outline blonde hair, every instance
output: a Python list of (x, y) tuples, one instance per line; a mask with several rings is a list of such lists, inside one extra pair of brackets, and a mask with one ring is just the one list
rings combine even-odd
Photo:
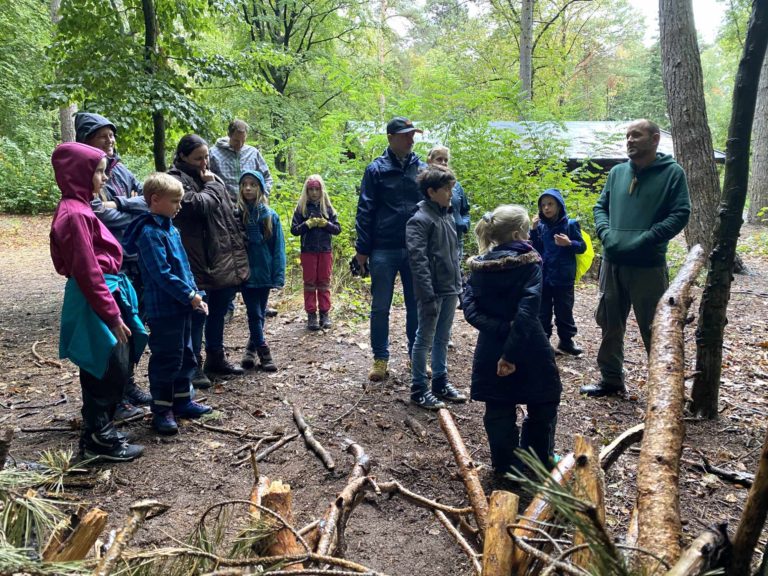
[(433, 146), (429, 151), (427, 155), (427, 162), (430, 163), (433, 159), (436, 154), (440, 152), (445, 152), (448, 157), (449, 162), (450, 160), (450, 149), (446, 147), (441, 145)]
[(143, 195), (147, 206), (151, 206), (151, 200), (152, 196), (156, 196), (163, 197), (168, 196), (174, 193), (180, 196), (184, 194), (183, 186), (180, 181), (167, 173), (159, 172), (155, 172), (148, 175), (143, 184)]
[(296, 210), (300, 212), (303, 217), (307, 217), (308, 215), (307, 205), (309, 201), (307, 191), (307, 186), (310, 181), (319, 181), (321, 190), (320, 208), (322, 216), (326, 219), (335, 214), (335, 211), (328, 196), (323, 178), (318, 173), (308, 176), (304, 183), (301, 194), (296, 207)]
[(491, 212), (486, 212), (476, 225), (474, 229), (480, 253), (485, 254), (496, 246), (516, 240), (523, 240), (527, 238), (530, 227), (530, 221), (528, 213), (522, 206), (509, 204), (500, 206)]
[[(244, 181), (246, 177), (251, 178), (258, 184), (259, 192), (255, 201), (256, 205), (262, 204), (268, 207), (269, 205), (268, 197), (260, 181), (255, 177), (246, 174), (241, 179), (237, 201), (237, 205), (242, 213), (243, 222), (246, 226), (251, 222), (248, 203), (243, 197), (243, 193)], [(262, 223), (262, 232), (265, 239), (271, 238), (273, 231), (273, 222), (271, 217), (266, 217)]]

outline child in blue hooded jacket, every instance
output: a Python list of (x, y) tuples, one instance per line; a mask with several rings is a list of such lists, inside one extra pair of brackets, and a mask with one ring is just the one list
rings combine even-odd
[(261, 369), (268, 372), (274, 372), (278, 369), (272, 358), (270, 349), (265, 339), (264, 328), (268, 299), (271, 289), (284, 287), (286, 261), (284, 236), (279, 217), (275, 211), (269, 207), (264, 176), (261, 172), (254, 170), (246, 170), (241, 174), (239, 182), (240, 188), (238, 203), (247, 235), (247, 251), (250, 270), (250, 277), (241, 287), (242, 296), (246, 306), (250, 336), (241, 365), (245, 370), (256, 368), (255, 359), (258, 354)]
[(575, 344), (574, 340), (577, 330), (573, 316), (575, 275), (576, 271), (576, 254), (584, 253), (586, 249), (578, 221), (568, 218), (564, 200), (561, 191), (557, 189), (547, 189), (538, 198), (539, 214), (534, 220), (531, 235), (531, 242), (543, 259), (543, 280), (540, 310), (540, 320), (548, 338), (552, 333), (552, 321), (553, 311), (559, 341), (556, 352), (579, 357), (583, 350)]

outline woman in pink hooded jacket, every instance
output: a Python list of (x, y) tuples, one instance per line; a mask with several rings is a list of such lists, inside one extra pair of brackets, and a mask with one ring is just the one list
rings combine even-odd
[(146, 343), (146, 333), (137, 314), (136, 294), (127, 278), (119, 272), (122, 261), (122, 250), (120, 244), (94, 214), (90, 202), (106, 183), (106, 156), (103, 151), (81, 143), (64, 143), (56, 148), (51, 159), (62, 197), (53, 216), (50, 237), (51, 257), (57, 272), (67, 278), (60, 327), (60, 357), (69, 359), (79, 366), (83, 403), (82, 411), (83, 421), (80, 447), (82, 456), (107, 461), (131, 461), (142, 454), (143, 446), (130, 444), (114, 427), (114, 412), (130, 373), (131, 363), (138, 360)]

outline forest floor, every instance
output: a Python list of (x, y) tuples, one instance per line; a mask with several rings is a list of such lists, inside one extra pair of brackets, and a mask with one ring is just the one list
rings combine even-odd
[[(403, 307), (395, 307), (391, 324), (391, 378), (374, 386), (366, 380), (371, 360), (367, 322), (359, 314), (336, 311), (332, 330), (309, 333), (298, 297), (274, 298), (279, 315), (268, 320), (267, 333), (279, 370), (276, 374), (246, 373), (200, 395), (218, 411), (217, 426), (258, 434), (295, 432), (291, 407), (300, 406), (320, 441), (338, 463), (332, 473), (297, 439), (275, 452), (259, 464), (262, 474), (291, 484), (296, 527), (320, 518), (345, 484), (353, 460), (342, 448), (347, 437), (362, 446), (373, 461), (371, 473), (380, 481), (394, 479), (411, 490), (451, 505), (466, 506), (467, 500), (455, 462), (434, 414), (409, 406)], [(80, 415), (80, 393), (76, 367), (66, 360), (60, 368), (44, 361), (57, 359), (59, 313), (65, 280), (54, 272), (48, 253), (49, 216), (24, 217), (0, 216), (0, 426), (17, 429), (10, 453), (15, 461), (35, 461), (45, 449), (77, 448), (78, 432), (25, 432), (33, 428), (62, 427)], [(128, 425), (147, 449), (143, 457), (131, 463), (104, 467), (112, 472), (93, 488), (72, 491), (78, 498), (109, 512), (108, 529), (122, 526), (132, 502), (149, 497), (171, 506), (166, 513), (144, 523), (132, 544), (146, 550), (183, 540), (209, 505), (227, 499), (248, 499), (254, 473), (243, 453), (235, 454), (248, 440), (184, 423), (178, 436), (160, 439), (145, 421)], [(754, 247), (742, 254), (752, 273), (735, 277), (725, 338), (719, 421), (687, 421), (683, 459), (700, 463), (703, 457), (722, 468), (754, 472), (768, 423), (768, 299), (766, 292), (768, 269), (765, 233), (745, 228), (745, 243)], [(469, 575), (473, 571), (466, 557), (432, 514), (397, 498), (371, 496), (354, 511), (347, 527), (347, 558), (391, 575)], [(637, 327), (632, 320), (626, 339), (627, 398), (589, 399), (578, 394), (579, 386), (599, 378), (595, 360), (600, 333), (592, 317), (598, 291), (594, 282), (578, 286), (575, 315), (584, 352), (581, 358), (557, 357), (564, 388), (555, 445), (561, 454), (572, 450), (574, 434), (588, 435), (602, 445), (644, 419), (646, 359)], [(681, 473), (682, 511), (685, 544), (713, 523), (725, 522), (734, 531), (748, 491), (684, 465)], [(634, 448), (621, 457), (607, 475), (607, 525), (618, 539), (624, 535), (634, 500), (638, 451)], [(464, 439), (475, 460), (487, 466), (481, 473), (486, 490), (492, 489), (489, 454), (482, 421), (483, 404), (471, 402), (451, 408)], [(457, 312), (449, 361), (451, 381), (467, 392), (476, 333)], [(224, 333), (231, 359), (239, 361), (247, 335), (243, 305)], [(687, 370), (693, 372), (694, 334), (691, 326), (685, 333)], [(403, 422), (409, 414), (421, 422), (429, 434), (419, 439)], [(138, 383), (146, 388), (146, 354), (137, 370)], [(700, 287), (696, 289), (692, 313), (698, 310)]]

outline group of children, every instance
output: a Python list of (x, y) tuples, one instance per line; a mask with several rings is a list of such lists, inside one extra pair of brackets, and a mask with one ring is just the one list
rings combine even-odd
[[(460, 297), (466, 320), (479, 331), (472, 371), (471, 398), (486, 403), (484, 419), (494, 470), (501, 475), (523, 467), (514, 450), (531, 449), (543, 463), (551, 463), (561, 384), (550, 341), (553, 311), (561, 353), (578, 355), (581, 351), (573, 340), (577, 330), (573, 319), (575, 255), (586, 250), (577, 221), (568, 219), (562, 194), (551, 188), (540, 195), (533, 230), (527, 212), (518, 205), (503, 205), (484, 215), (475, 227), (480, 255), (468, 259), (469, 279), (463, 289), (457, 233), (450, 209), (455, 176), (446, 166), (430, 165), (417, 177), (424, 199), (407, 225), (406, 238), (418, 307), (419, 325), (412, 353), (412, 403), (431, 410), (468, 399), (448, 379), (446, 356), (454, 314)], [(105, 153), (84, 144), (67, 143), (58, 147), (51, 158), (63, 196), (52, 223), (51, 253), (58, 272), (68, 277), (62, 320), (61, 355), (80, 365), (83, 394), (83, 433), (80, 446), (85, 457), (124, 462), (138, 457), (144, 449), (116, 431), (112, 418), (130, 367), (140, 358), (147, 336), (137, 314), (135, 291), (120, 271), (122, 247), (91, 211), (89, 202), (105, 183)], [(150, 350), (149, 375), (153, 427), (162, 435), (178, 432), (177, 418), (198, 418), (212, 409), (193, 400), (191, 381), (198, 364), (191, 340), (193, 314), (208, 314), (204, 292), (198, 288), (178, 230), (171, 222), (181, 208), (185, 188), (169, 174), (153, 173), (145, 180), (143, 192), (149, 212), (133, 220), (122, 241), (127, 253), (137, 254), (144, 287), (144, 300)], [(247, 243), (250, 276), (240, 288), (247, 310), (250, 337), (241, 363), (243, 369), (255, 369), (257, 356), (264, 371), (277, 370), (263, 336), (269, 290), (284, 283), (285, 249), (279, 216), (269, 207), (262, 173), (248, 170), (241, 175), (237, 205)], [(330, 327), (331, 236), (342, 231), (321, 175), (307, 177), (291, 223), (291, 233), (300, 237), (307, 327), (312, 331)], [(527, 404), (527, 415), (518, 434), (516, 412), (518, 404)], [(427, 356), (432, 352), (430, 387)]]

